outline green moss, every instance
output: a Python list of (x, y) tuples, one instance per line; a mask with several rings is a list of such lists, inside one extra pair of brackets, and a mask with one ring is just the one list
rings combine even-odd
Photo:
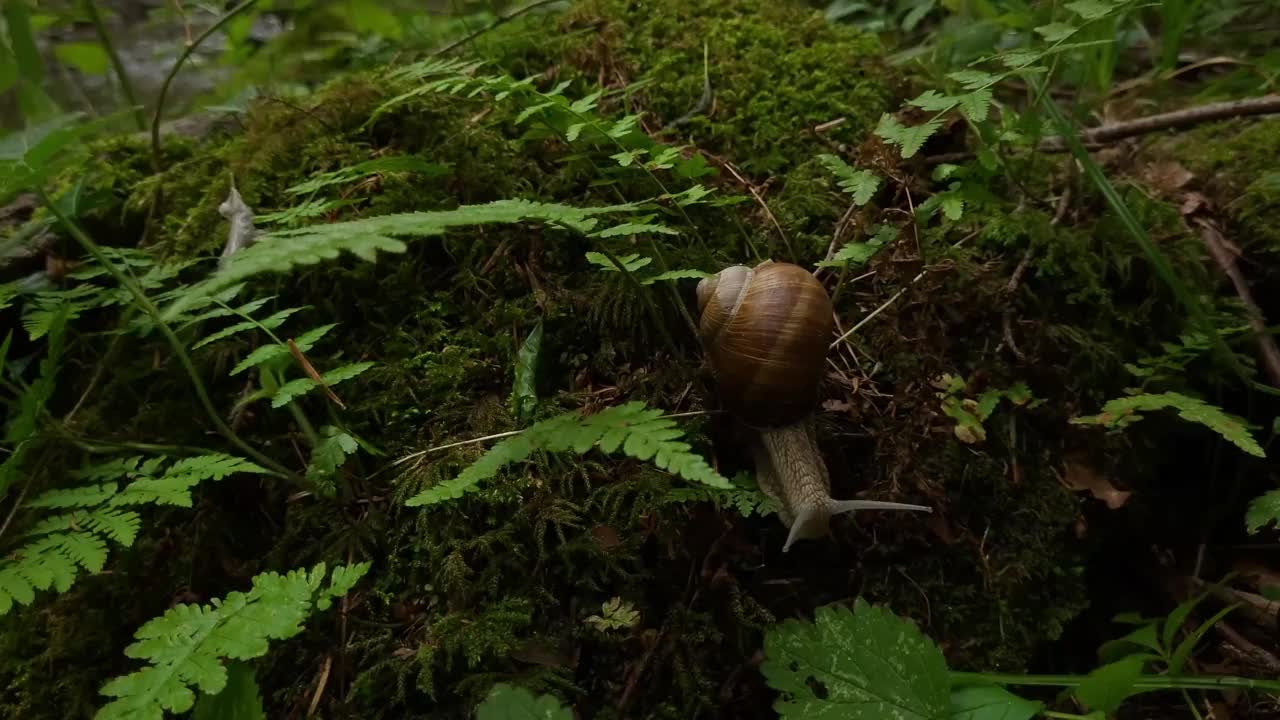
[(1280, 191), (1275, 183), (1258, 182), (1266, 176), (1280, 172), (1280, 119), (1248, 119), (1212, 123), (1157, 144), (1150, 150), (1154, 158), (1166, 154), (1181, 163), (1195, 175), (1190, 185), (1210, 198), (1219, 210), (1234, 220), (1239, 230), (1230, 234), (1232, 242), (1247, 252), (1280, 253)]
[[(825, 134), (829, 141), (858, 144), (886, 111), (891, 110), (891, 73), (882, 61), (884, 50), (874, 36), (825, 22), (821, 14), (796, 2), (756, 3), (749, 0), (666, 0), (644, 3), (627, 0), (587, 0), (556, 20), (539, 18), (520, 23), (479, 45), (479, 51), (520, 76), (549, 72), (566, 76), (565, 61), (591, 84), (602, 78), (606, 86), (620, 89), (631, 82), (642, 86), (628, 95), (627, 107), (648, 110), (648, 124), (755, 174), (783, 173), (825, 149), (812, 133), (813, 126), (841, 119), (845, 122)], [(715, 97), (711, 106), (675, 128), (672, 123), (697, 108), (704, 91), (704, 45), (708, 79)]]

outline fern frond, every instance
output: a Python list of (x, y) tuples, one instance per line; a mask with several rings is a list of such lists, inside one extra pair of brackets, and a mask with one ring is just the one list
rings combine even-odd
[(115, 678), (104, 685), (100, 693), (115, 698), (96, 713), (95, 720), (115, 720), (164, 717), (165, 712), (185, 713), (196, 703), (194, 689), (209, 695), (221, 692), (227, 686), (226, 660), (249, 660), (266, 654), (270, 641), (287, 639), (298, 634), (314, 608), (327, 609), (333, 598), (347, 593), (369, 568), (367, 563), (335, 569), (327, 589), (320, 589), (327, 570), (323, 562), (309, 571), (296, 569), (284, 575), (268, 572), (254, 577), (249, 592), (233, 592), (209, 605), (180, 604), (142, 626), (135, 634), (137, 640), (125, 650), (127, 656), (146, 661), (148, 666), (131, 674)]
[(867, 170), (856, 170), (839, 157), (829, 154), (822, 154), (817, 157), (827, 169), (837, 178), (839, 187), (853, 198), (856, 205), (861, 206), (869, 202), (879, 187), (881, 180), (878, 176)]
[(439, 236), (454, 227), (488, 224), (508, 224), (527, 221), (536, 221), (568, 227), (585, 234), (595, 227), (599, 216), (638, 209), (636, 204), (586, 208), (516, 199), (507, 199), (480, 205), (464, 206), (451, 210), (395, 214), (263, 233), (254, 244), (232, 255), (225, 267), (206, 280), (192, 286), (165, 310), (165, 320), (175, 318), (200, 298), (260, 274), (287, 272), (297, 267), (335, 259), (345, 252), (353, 254), (365, 261), (373, 261), (378, 252), (400, 253), (406, 250), (406, 243), (396, 238)]
[(187, 507), (192, 506), (191, 489), (204, 480), (220, 480), (234, 473), (266, 474), (267, 470), (249, 461), (238, 457), (222, 454), (210, 454), (177, 460), (161, 477), (141, 477), (130, 484), (108, 501), (109, 507), (116, 507), (149, 503)]
[(203, 338), (192, 346), (193, 350), (243, 332), (263, 328), (274, 330), (283, 324), (288, 317), (304, 309), (303, 307), (294, 307), (281, 310), (268, 317), (258, 321), (243, 321), (221, 329)]
[(1182, 419), (1201, 424), (1217, 433), (1247, 453), (1260, 458), (1265, 457), (1265, 452), (1249, 432), (1248, 426), (1244, 420), (1202, 400), (1175, 392), (1167, 392), (1158, 394), (1141, 394), (1113, 399), (1105, 403), (1100, 414), (1070, 419), (1071, 424), (1095, 424), (1110, 428), (1124, 428), (1144, 418), (1140, 413), (1169, 408), (1177, 410)]
[[(280, 387), (272, 397), (272, 407), (276, 408), (284, 406), (298, 397), (304, 395), (321, 384), (308, 377), (295, 379), (286, 383)], [(324, 385), (331, 387), (358, 376), (376, 364), (368, 361), (340, 366), (321, 375)]]
[[(651, 263), (652, 258), (642, 256), (638, 254), (615, 256), (627, 272), (635, 272)], [(585, 259), (605, 272), (620, 272), (617, 266), (606, 254), (594, 252), (586, 252)]]
[(684, 435), (672, 419), (662, 418), (660, 410), (646, 408), (642, 402), (630, 402), (590, 415), (570, 412), (537, 423), (520, 434), (498, 443), (455, 478), (429, 488), (406, 501), (407, 506), (426, 506), (456, 498), (475, 489), (479, 483), (496, 475), (504, 465), (525, 460), (535, 449), (556, 452), (570, 451), (583, 455), (595, 446), (609, 455), (620, 450), (626, 455), (644, 461), (648, 461), (685, 479), (722, 489), (732, 489), (732, 485), (709, 466), (701, 456), (691, 452), (689, 444), (676, 440)]
[(734, 487), (724, 490), (705, 487), (683, 487), (670, 489), (662, 500), (663, 504), (677, 504), (703, 502), (709, 502), (722, 509), (727, 508), (731, 509), (742, 517), (763, 516), (777, 512), (778, 508), (777, 502), (762, 492), (754, 480), (745, 472), (731, 478)]
[[(273, 343), (257, 348), (231, 370), (230, 375), (234, 376), (249, 369), (270, 363), (278, 359), (291, 355), (291, 351), (287, 344), (281, 343)], [(293, 340), (295, 346), (304, 353), (310, 350), (314, 344), (336, 326), (336, 324), (327, 324), (312, 329), (304, 333)]]
[[(217, 453), (181, 459), (175, 462), (164, 456), (147, 459), (140, 456), (119, 459), (86, 468), (75, 474), (78, 478), (98, 481), (84, 486), (46, 491), (29, 502), (26, 506), (33, 509), (75, 509), (69, 512), (43, 517), (26, 530), (25, 536), (37, 538), (0, 561), (0, 615), (7, 613), (14, 603), (29, 604), (34, 601), (35, 591), (54, 587), (61, 593), (70, 588), (81, 568), (92, 573), (101, 572), (107, 560), (107, 540), (128, 547), (135, 541), (141, 525), (140, 513), (122, 507), (141, 504), (161, 504), (191, 507), (191, 488), (205, 480), (219, 480), (235, 473), (267, 473), (260, 466), (238, 457)], [(118, 490), (117, 480), (132, 479), (123, 490)]]

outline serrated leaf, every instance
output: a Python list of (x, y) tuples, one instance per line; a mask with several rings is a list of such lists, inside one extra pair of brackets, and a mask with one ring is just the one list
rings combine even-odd
[[(652, 258), (641, 256), (637, 253), (619, 256), (615, 255), (617, 260), (627, 272), (634, 272), (652, 263)], [(587, 252), (584, 259), (606, 272), (620, 272), (619, 268), (609, 256), (602, 253), (592, 252)]]
[(501, 683), (494, 686), (485, 699), (476, 709), (476, 720), (573, 720), (574, 716), (570, 710), (562, 706), (555, 697), (548, 695), (535, 696), (524, 688)]
[(1049, 42), (1057, 42), (1066, 39), (1075, 33), (1079, 29), (1075, 26), (1067, 23), (1057, 22), (1046, 24), (1034, 28), (1035, 32), (1043, 37)]
[(642, 223), (623, 223), (588, 234), (590, 237), (605, 238), (626, 235), (631, 235), (649, 233), (655, 233), (673, 235), (678, 235), (679, 231), (660, 224)]
[[(292, 354), (287, 344), (273, 343), (257, 348), (232, 369), (230, 375), (234, 376), (249, 369), (272, 362)], [(294, 339), (294, 343), (301, 352), (306, 352), (311, 349), (316, 342), (336, 326), (336, 324), (327, 324), (313, 329)]]
[(875, 131), (876, 135), (884, 139), (899, 145), (902, 158), (909, 158), (914, 156), (928, 139), (941, 127), (941, 119), (934, 119), (917, 126), (909, 127), (903, 126), (893, 115), (883, 114)]
[(583, 454), (598, 446), (602, 452), (613, 453), (621, 448), (626, 455), (643, 460), (652, 460), (655, 465), (685, 479), (724, 489), (733, 488), (732, 484), (709, 466), (703, 457), (690, 451), (690, 445), (678, 440), (683, 434), (671, 419), (660, 417), (662, 411), (646, 408), (642, 402), (629, 402), (591, 415), (569, 412), (536, 423), (521, 433), (497, 443), (456, 477), (426, 489), (405, 501), (407, 506), (414, 507), (431, 505), (454, 499), (474, 490), (481, 482), (494, 476), (506, 465), (524, 460), (536, 449)]
[(1073, 418), (1070, 422), (1074, 424), (1095, 424), (1110, 428), (1126, 427), (1142, 419), (1141, 413), (1165, 409), (1176, 409), (1180, 418), (1198, 423), (1214, 431), (1247, 453), (1256, 457), (1266, 457), (1263, 449), (1251, 435), (1246, 424), (1243, 420), (1199, 399), (1174, 392), (1166, 392), (1158, 394), (1143, 394), (1113, 399), (1104, 405), (1100, 414)]
[(202, 694), (196, 704), (190, 720), (266, 720), (259, 689), (252, 666), (244, 662), (230, 662), (227, 667), (227, 678), (225, 687), (217, 694)]
[(929, 89), (907, 103), (928, 111), (940, 112), (944, 112), (954, 107), (958, 104), (958, 99), (954, 97), (942, 94), (935, 90)]
[(1246, 526), (1249, 534), (1255, 534), (1265, 526), (1275, 523), (1280, 525), (1280, 490), (1272, 490), (1256, 498), (1250, 502), (1246, 515)]
[[(284, 384), (271, 396), (273, 409), (282, 407), (321, 385), (309, 376), (292, 380)], [(332, 387), (357, 376), (372, 367), (376, 363), (367, 361), (342, 366), (329, 371), (321, 375), (324, 385)]]
[(965, 89), (974, 90), (985, 88), (995, 84), (1001, 78), (990, 73), (978, 70), (967, 69), (954, 72), (948, 74), (947, 77), (961, 84)]
[(973, 123), (981, 123), (987, 121), (992, 100), (992, 91), (988, 89), (981, 89), (958, 97), (960, 112)]
[(1044, 709), (1043, 703), (1019, 697), (998, 686), (966, 686), (953, 689), (951, 693), (951, 710), (947, 720), (1030, 720)]
[(950, 708), (949, 680), (946, 663), (941, 651), (913, 625), (858, 597), (852, 608), (830, 605), (817, 608), (813, 623), (790, 619), (769, 629), (765, 638), (765, 658), (761, 670), (770, 686), (783, 695), (773, 706), (783, 719), (838, 718), (845, 720), (936, 720), (946, 717)]
[(881, 180), (878, 176), (867, 170), (856, 170), (835, 155), (823, 154), (817, 157), (827, 169), (837, 178), (840, 188), (845, 192), (853, 197), (855, 205), (861, 206), (870, 201), (879, 187)]
[(661, 273), (641, 280), (641, 285), (650, 285), (662, 281), (686, 279), (699, 279), (709, 277), (713, 274), (694, 269), (678, 269)]
[(964, 209), (964, 199), (957, 194), (948, 193), (941, 198), (940, 205), (943, 213), (947, 220), (956, 221), (962, 217)]

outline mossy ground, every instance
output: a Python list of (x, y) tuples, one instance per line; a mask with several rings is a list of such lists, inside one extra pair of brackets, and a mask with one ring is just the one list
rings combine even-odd
[[(463, 717), (494, 680), (513, 680), (575, 702), (586, 717), (770, 717), (767, 691), (751, 666), (767, 624), (861, 594), (915, 620), (943, 646), (956, 669), (1023, 671), (1089, 603), (1084, 573), (1093, 542), (1078, 532), (1085, 500), (1060, 485), (1054, 471), (1070, 451), (1105, 453), (1109, 441), (1096, 431), (1066, 430), (1065, 420), (1119, 394), (1128, 382), (1122, 366), (1185, 329), (1182, 313), (1087, 190), (1067, 223), (1054, 223), (1052, 203), (1019, 203), (1017, 189), (993, 184), (989, 202), (972, 204), (959, 222), (934, 223), (873, 261), (874, 277), (846, 286), (836, 305), (845, 323), (878, 307), (927, 264), (931, 272), (840, 351), (824, 397), (837, 402), (820, 414), (822, 440), (839, 498), (862, 491), (935, 505), (933, 517), (871, 514), (837, 521), (833, 538), (780, 553), (784, 530), (774, 517), (744, 519), (704, 504), (667, 504), (674, 479), (642, 463), (598, 457), (543, 457), (444, 507), (407, 509), (402, 499), (463, 469), (484, 447), (457, 447), (389, 472), (389, 460), (415, 450), (520, 427), (506, 405), (518, 345), (540, 318), (545, 324), (540, 417), (626, 398), (674, 411), (714, 407), (715, 395), (694, 341), (662, 286), (638, 291), (583, 261), (589, 243), (526, 226), (459, 231), (369, 264), (347, 258), (254, 283), (278, 307), (306, 304), (289, 327), (340, 324), (309, 356), (319, 366), (374, 359), (377, 369), (339, 387), (348, 427), (385, 453), (349, 462), (339, 498), (289, 497), (285, 489), (244, 479), (203, 491), (193, 520), (155, 521), (133, 550), (116, 554), (112, 574), (84, 581), (64, 597), (5, 617), (0, 668), (0, 715), (26, 718), (69, 717), (92, 705), (101, 682), (130, 668), (121, 651), (133, 629), (176, 599), (203, 601), (240, 586), (256, 571), (368, 558), (375, 568), (339, 617), (321, 620), (263, 660), (258, 673), (274, 717), (306, 706), (327, 658), (336, 673), (324, 697), (325, 717)], [(738, 167), (762, 192), (767, 214), (730, 172), (710, 181), (747, 202), (692, 210), (683, 236), (658, 241), (671, 266), (706, 268), (789, 253), (774, 219), (802, 263), (820, 259), (848, 204), (813, 156), (829, 148), (810, 128), (843, 117), (827, 139), (877, 153), (868, 129), (900, 96), (875, 40), (783, 4), (587, 0), (566, 14), (517, 22), (481, 39), (475, 52), (545, 88), (567, 78), (580, 93), (645, 81), (643, 90), (605, 106), (612, 112), (646, 111), (645, 127)], [(447, 177), (389, 174), (342, 188), (349, 204), (325, 220), (434, 209), (514, 197), (589, 205), (653, 195), (642, 172), (597, 186), (607, 155), (523, 136), (518, 106), (459, 96), (432, 96), (365, 123), (393, 91), (374, 73), (339, 77), (307, 99), (257, 102), (233, 132), (196, 143), (166, 142), (165, 173), (149, 178), (143, 142), (114, 140), (97, 147), (98, 181), (116, 202), (95, 229), (139, 230), (160, 187), (164, 189), (149, 245), (169, 257), (215, 257), (227, 230), (216, 210), (232, 181), (259, 214), (297, 205), (286, 189), (313, 175), (378, 157), (410, 154), (451, 167)], [(182, 376), (160, 343), (130, 343), (74, 424), (79, 433), (104, 439), (208, 443)], [(947, 372), (967, 377), (971, 393), (1024, 380), (1044, 405), (997, 411), (981, 445), (960, 443), (940, 408), (933, 381)], [(1131, 187), (1125, 194), (1194, 288), (1219, 291), (1195, 240), (1178, 231), (1176, 207)], [(261, 403), (242, 418), (241, 433), (277, 458), (297, 465), (301, 431)], [(199, 366), (227, 408), (244, 388), (225, 371), (251, 348), (246, 340), (196, 354)], [(745, 462), (723, 420), (687, 421), (694, 446), (730, 472)], [(615, 595), (635, 605), (642, 619), (633, 631), (600, 632), (582, 621)], [(64, 392), (75, 398), (100, 355), (99, 339), (85, 338)], [(1054, 163), (1036, 159), (1025, 170), (1033, 189), (1051, 197), (1066, 181)], [(705, 42), (715, 103), (677, 128), (670, 123), (699, 104)], [(1015, 293), (1005, 284), (1029, 246), (1036, 259)], [(1010, 311), (1022, 357), (1008, 349), (1002, 319)], [(302, 407), (318, 419), (329, 409), (311, 397)], [(107, 604), (129, 613), (104, 617)]]

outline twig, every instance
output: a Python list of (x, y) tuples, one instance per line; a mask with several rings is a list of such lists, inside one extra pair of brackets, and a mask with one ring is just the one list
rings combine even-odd
[[(1280, 113), (1280, 94), (1271, 94), (1254, 98), (1216, 103), (1104, 125), (1080, 133), (1079, 140), (1086, 150), (1096, 150), (1116, 141), (1158, 131), (1174, 129), (1185, 129), (1204, 123), (1228, 119)], [(1066, 140), (1060, 136), (1050, 136), (1042, 140), (1036, 147), (1036, 152), (1047, 153), (1066, 152), (1070, 149)], [(973, 152), (954, 152), (925, 157), (924, 161), (928, 166), (965, 160), (974, 156)]]
[(306, 714), (307, 717), (313, 717), (317, 709), (329, 679), (332, 666), (333, 655), (326, 655), (319, 678), (316, 689), (313, 695)]
[(697, 115), (705, 113), (712, 103), (714, 95), (709, 78), (708, 63), (708, 44), (704, 41), (704, 56), (703, 89), (701, 96), (694, 108), (670, 123), (667, 127), (677, 127), (688, 122)]
[(469, 43), (484, 34), (531, 11), (541, 7), (563, 1), (564, 0), (537, 0), (498, 17), (487, 25), (459, 39), (432, 53), (432, 57), (443, 55), (461, 46)]
[(1280, 351), (1277, 347), (1274, 338), (1268, 333), (1265, 317), (1253, 297), (1247, 281), (1236, 265), (1233, 253), (1228, 249), (1226, 240), (1212, 222), (1203, 218), (1197, 218), (1192, 221), (1199, 226), (1201, 236), (1214, 260), (1223, 272), (1231, 281), (1247, 312), (1250, 326), (1256, 335), (1263, 366), (1270, 381), (1274, 385), (1280, 387)]
[(0, 537), (2, 537), (12, 521), (20, 507), (32, 483), (29, 479), (23, 486), (18, 496), (15, 498), (14, 503), (2, 524), (0, 524)]
[[(1145, 117), (1134, 120), (1103, 125), (1080, 133), (1079, 137), (1082, 144), (1105, 143), (1167, 129), (1182, 129), (1200, 124), (1224, 119), (1280, 113), (1280, 94), (1269, 94), (1261, 97), (1215, 103)], [(1066, 152), (1069, 148), (1065, 139), (1056, 136), (1042, 139), (1038, 146), (1039, 152)]]

